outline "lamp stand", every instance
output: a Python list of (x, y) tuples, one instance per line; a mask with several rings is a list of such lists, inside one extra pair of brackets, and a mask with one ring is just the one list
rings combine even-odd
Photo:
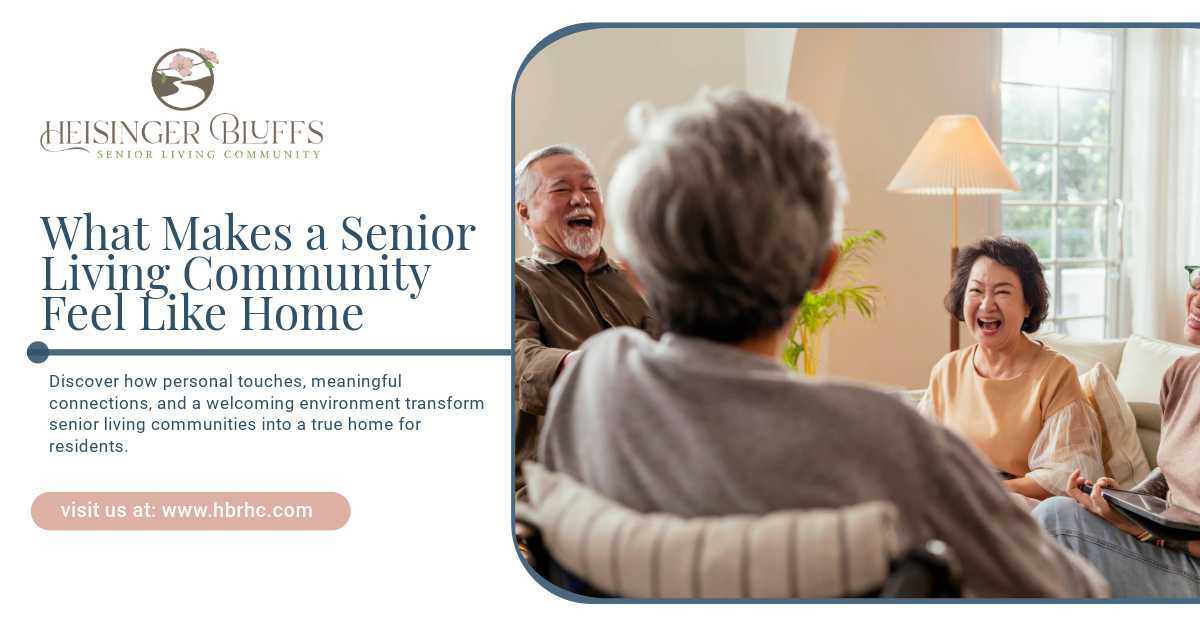
[[(951, 264), (950, 268), (952, 282), (954, 277), (959, 253), (959, 248), (957, 245), (957, 188), (954, 188), (953, 205), (954, 226), (953, 245), (951, 255)], [(950, 318), (950, 352), (959, 350), (959, 322), (955, 316), (951, 313)]]

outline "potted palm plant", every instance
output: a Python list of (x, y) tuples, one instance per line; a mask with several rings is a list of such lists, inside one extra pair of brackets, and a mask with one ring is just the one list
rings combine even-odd
[(879, 230), (871, 230), (844, 239), (839, 245), (840, 257), (825, 288), (819, 292), (811, 291), (806, 294), (796, 319), (790, 331), (783, 355), (784, 364), (797, 372), (802, 357), (804, 373), (809, 376), (816, 376), (818, 351), (822, 332), (837, 318), (845, 321), (846, 315), (852, 308), (867, 320), (872, 320), (878, 308), (878, 298), (882, 292), (878, 286), (863, 284), (862, 273), (876, 245), (885, 241), (885, 237)]

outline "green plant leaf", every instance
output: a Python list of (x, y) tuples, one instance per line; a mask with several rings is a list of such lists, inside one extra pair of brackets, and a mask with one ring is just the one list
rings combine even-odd
[(167, 78), (165, 74), (165, 73), (160, 72), (160, 84), (165, 84)]
[(206, 60), (205, 59), (204, 64), (209, 70), (213, 69), (213, 65), (210, 61)]
[(784, 363), (790, 368), (796, 371), (803, 355), (807, 372), (812, 362), (812, 356), (806, 355), (810, 350), (815, 351), (819, 343), (821, 332), (839, 317), (844, 325), (851, 308), (868, 321), (873, 320), (879, 308), (877, 296), (883, 291), (876, 285), (861, 285), (865, 278), (864, 274), (875, 246), (885, 241), (885, 236), (877, 230), (870, 230), (859, 234), (845, 238), (839, 245), (841, 255), (824, 290), (818, 293), (810, 292), (806, 293), (799, 312), (789, 334), (783, 357)]

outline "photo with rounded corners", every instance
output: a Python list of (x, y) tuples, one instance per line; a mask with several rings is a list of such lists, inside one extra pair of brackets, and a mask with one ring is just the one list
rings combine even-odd
[(1200, 70), (1177, 61), (1200, 51), (1196, 30), (1087, 24), (1021, 25), (579, 24), (548, 35), (526, 56), (513, 87), (513, 522), (516, 553), (531, 576), (554, 595), (584, 603), (821, 601), (826, 603), (1158, 600), (1200, 598), (1200, 537), (1182, 521), (1150, 520), (1113, 499), (1118, 488), (1142, 493), (1181, 512), (1200, 510), (1192, 436), (1199, 415), (1186, 393), (1160, 399), (1159, 389), (1185, 390), (1200, 362), (1200, 286), (1155, 281), (1194, 259), (1158, 248), (1152, 226), (1191, 210), (1159, 202), (1176, 191), (1148, 163), (1187, 178), (1194, 161), (1163, 138), (1200, 109), (1173, 87), (1200, 84)]

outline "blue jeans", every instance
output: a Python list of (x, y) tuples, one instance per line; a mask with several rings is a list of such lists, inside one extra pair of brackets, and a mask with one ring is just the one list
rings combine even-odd
[(1112, 596), (1116, 598), (1139, 598), (1146, 597), (1163, 598), (1200, 597), (1200, 560), (1174, 550), (1139, 541), (1134, 537), (1120, 530), (1099, 516), (1086, 510), (1068, 497), (1052, 497), (1033, 510), (1032, 515), (1047, 534), (1057, 539), (1060, 544), (1086, 559), (1104, 575), (1111, 585)]

